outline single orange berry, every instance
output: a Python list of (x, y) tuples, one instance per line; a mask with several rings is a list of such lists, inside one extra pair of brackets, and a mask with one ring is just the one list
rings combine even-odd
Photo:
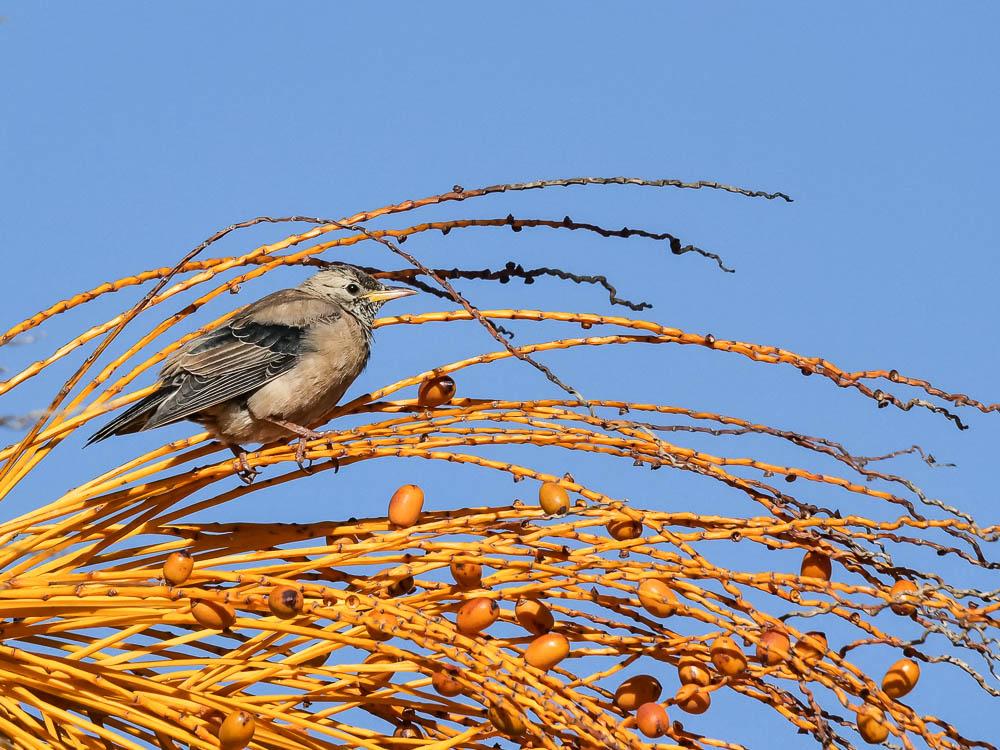
[(393, 733), (393, 737), (413, 739), (422, 739), (424, 736), (419, 726), (412, 722), (404, 722), (399, 725)]
[(707, 686), (711, 680), (710, 675), (701, 661), (692, 657), (683, 657), (678, 663), (678, 674), (680, 682), (685, 685), (690, 684), (698, 686)]
[(562, 635), (557, 633), (548, 633), (536, 637), (529, 646), (525, 653), (525, 661), (532, 666), (542, 670), (549, 670), (569, 655), (570, 647), (568, 640)]
[(733, 639), (728, 636), (720, 636), (713, 641), (710, 650), (710, 657), (717, 670), (723, 675), (732, 677), (745, 672), (747, 665), (747, 658)]
[(391, 613), (380, 610), (369, 613), (369, 615), (366, 619), (365, 626), (369, 637), (374, 640), (379, 641), (389, 641), (394, 635), (393, 631), (398, 627), (399, 622), (397, 617)]
[(892, 665), (886, 673), (882, 682), (882, 688), (886, 694), (895, 699), (905, 696), (915, 687), (920, 677), (920, 667), (915, 661), (905, 658), (899, 660)]
[(239, 710), (228, 715), (221, 725), (218, 734), (221, 750), (241, 750), (247, 746), (253, 737), (255, 729), (255, 717), (247, 711)]
[(914, 582), (904, 579), (900, 579), (892, 587), (890, 591), (890, 598), (896, 601), (890, 605), (890, 609), (898, 615), (905, 616), (911, 616), (915, 614), (917, 610), (915, 604), (905, 603), (900, 603), (901, 598), (904, 602), (914, 602), (918, 601), (916, 594), (918, 587)]
[(414, 525), (418, 522), (424, 502), (424, 494), (420, 487), (412, 484), (407, 484), (397, 489), (390, 499), (388, 510), (388, 517), (391, 524), (397, 527), (406, 528)]
[(495, 600), (484, 597), (477, 597), (466, 601), (459, 609), (456, 620), (457, 630), (464, 635), (471, 636), (476, 635), (494, 623), (500, 614), (500, 608)]
[(235, 610), (231, 606), (209, 600), (199, 600), (191, 607), (191, 614), (198, 623), (206, 628), (221, 630), (227, 630), (234, 624), (236, 616)]
[(640, 706), (636, 712), (636, 725), (643, 734), (650, 738), (657, 738), (663, 736), (669, 728), (669, 719), (665, 709), (660, 703), (649, 702)]
[(460, 588), (468, 590), (482, 587), (481, 586), (483, 568), (481, 564), (473, 562), (453, 561), (450, 564), (450, 571), (456, 583)]
[(614, 702), (616, 706), (625, 711), (633, 711), (643, 704), (657, 702), (662, 692), (662, 686), (656, 678), (648, 675), (637, 675), (624, 680), (614, 694)]
[(432, 675), (432, 685), (437, 692), (442, 695), (448, 697), (453, 697), (462, 693), (462, 686), (458, 679), (459, 671), (456, 667), (449, 665), (435, 671)]
[(301, 613), (304, 603), (304, 599), (301, 591), (290, 586), (280, 585), (273, 588), (268, 597), (269, 610), (276, 616), (282, 619), (291, 619)]
[(793, 649), (793, 655), (809, 665), (814, 665), (823, 659), (826, 653), (828, 646), (827, 636), (823, 632), (817, 631), (811, 631), (804, 634), (796, 643)]
[(641, 523), (630, 518), (620, 518), (607, 523), (606, 528), (611, 537), (618, 541), (626, 541), (636, 539), (642, 536), (643, 528)]
[(711, 701), (710, 693), (706, 690), (696, 684), (683, 684), (675, 696), (674, 703), (685, 712), (693, 714), (702, 714), (710, 707)]
[(415, 587), (414, 577), (410, 576), (405, 576), (389, 584), (386, 588), (386, 593), (391, 597), (403, 596), (413, 591)]
[(456, 385), (453, 379), (447, 376), (429, 378), (422, 382), (418, 390), (418, 404), (425, 408), (434, 408), (450, 401), (456, 394)]
[(515, 617), (520, 625), (533, 634), (540, 635), (547, 633), (554, 627), (554, 618), (548, 607), (541, 601), (529, 599), (520, 599), (515, 606)]
[(805, 555), (801, 564), (801, 576), (829, 581), (832, 575), (832, 561), (827, 555), (821, 552), (810, 550)]
[(509, 737), (516, 738), (523, 736), (527, 729), (523, 716), (505, 700), (501, 700), (489, 707), (487, 715), (490, 721), (499, 732)]
[(183, 584), (189, 577), (193, 569), (193, 558), (187, 550), (179, 550), (171, 553), (165, 560), (162, 571), (163, 577), (170, 585), (177, 586)]
[[(361, 693), (367, 694), (386, 686), (391, 680), (394, 675), (394, 671), (363, 671), (358, 673), (357, 686)], [(373, 653), (364, 659), (364, 664), (393, 664), (397, 662), (396, 658), (387, 654)]]
[(864, 740), (871, 744), (880, 744), (887, 739), (889, 732), (883, 712), (870, 704), (866, 704), (859, 712), (857, 723), (859, 733)]
[(678, 598), (667, 583), (659, 579), (647, 578), (642, 581), (638, 587), (637, 592), (641, 605), (651, 614), (658, 617), (667, 617), (676, 613), (680, 607)]
[(760, 662), (768, 666), (774, 666), (781, 663), (789, 658), (790, 648), (790, 639), (784, 632), (774, 629), (769, 629), (762, 633), (757, 648), (757, 657)]
[(567, 512), (570, 506), (569, 496), (566, 490), (560, 485), (554, 482), (546, 481), (541, 486), (539, 490), (539, 503), (544, 512), (550, 515), (561, 515)]

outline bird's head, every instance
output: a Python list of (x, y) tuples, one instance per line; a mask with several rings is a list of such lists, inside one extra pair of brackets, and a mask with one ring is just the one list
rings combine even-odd
[(408, 288), (386, 286), (363, 270), (349, 264), (333, 263), (305, 281), (300, 288), (311, 293), (333, 301), (355, 317), (367, 327), (371, 326), (381, 306), (386, 302), (415, 294), (415, 290)]

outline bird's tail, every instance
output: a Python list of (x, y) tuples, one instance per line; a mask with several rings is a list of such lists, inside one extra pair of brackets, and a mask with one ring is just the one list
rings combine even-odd
[(88, 438), (86, 445), (102, 441), (112, 436), (135, 433), (143, 429), (152, 413), (171, 393), (171, 388), (161, 388), (130, 407)]

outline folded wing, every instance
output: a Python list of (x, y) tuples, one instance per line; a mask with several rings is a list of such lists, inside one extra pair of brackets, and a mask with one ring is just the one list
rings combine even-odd
[(156, 428), (194, 416), (207, 409), (250, 394), (293, 367), (306, 348), (305, 337), (308, 327), (319, 320), (330, 320), (342, 313), (336, 305), (296, 290), (285, 290), (263, 298), (226, 323), (189, 342), (166, 360), (161, 371), (161, 388), (133, 406), (94, 435), (89, 442), (95, 442), (111, 436)]

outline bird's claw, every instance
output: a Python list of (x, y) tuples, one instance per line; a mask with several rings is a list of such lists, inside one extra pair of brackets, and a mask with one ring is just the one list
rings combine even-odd
[(311, 467), (313, 462), (312, 459), (307, 459), (305, 454), (307, 445), (306, 442), (307, 438), (302, 437), (297, 441), (295, 459), (299, 467), (305, 474), (310, 475), (314, 473)]
[(252, 485), (255, 479), (261, 472), (259, 469), (252, 467), (251, 469), (245, 470), (240, 469), (235, 472), (237, 476), (244, 484), (248, 486)]
[(235, 473), (240, 480), (248, 486), (252, 484), (257, 476), (261, 473), (260, 469), (250, 466), (246, 453), (242, 453), (237, 456)]
[[(340, 467), (340, 461), (338, 456), (332, 455), (330, 458), (335, 474), (339, 473)], [(333, 439), (328, 439), (326, 443), (326, 448), (332, 453), (337, 450), (334, 443)]]

